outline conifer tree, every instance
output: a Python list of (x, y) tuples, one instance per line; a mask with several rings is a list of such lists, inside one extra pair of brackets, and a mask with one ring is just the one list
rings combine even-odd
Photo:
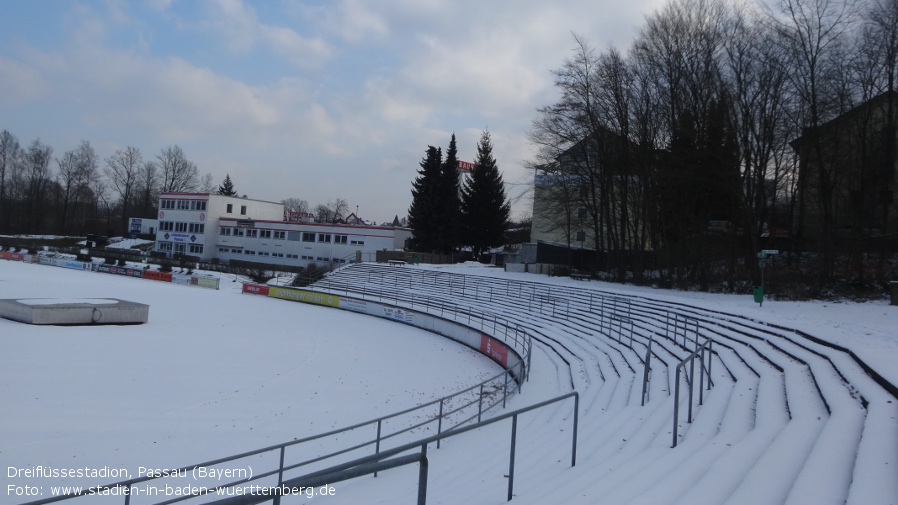
[(218, 194), (225, 196), (236, 196), (237, 193), (231, 180), (228, 173), (226, 177), (223, 182), (218, 189)]
[(460, 193), (456, 138), (453, 132), (446, 154), (446, 158), (441, 167), (440, 186), (438, 192), (440, 200), (438, 208), (440, 213), (439, 220), (439, 241), (437, 249), (440, 253), (448, 254), (455, 250), (458, 245), (460, 229)]
[(471, 247), (475, 257), (492, 247), (501, 246), (504, 242), (510, 211), (510, 205), (506, 200), (503, 181), (492, 153), (491, 139), (488, 131), (484, 131), (478, 144), (474, 170), (470, 178), (465, 181), (461, 197), (461, 220), (463, 232), (462, 242)]
[(409, 211), (409, 226), (413, 231), (412, 246), (416, 251), (431, 252), (439, 250), (439, 228), (440, 212), (439, 207), (440, 201), (438, 197), (441, 177), (442, 154), (440, 149), (429, 145), (425, 157), (421, 162), (418, 176), (413, 183), (412, 193), (413, 199)]

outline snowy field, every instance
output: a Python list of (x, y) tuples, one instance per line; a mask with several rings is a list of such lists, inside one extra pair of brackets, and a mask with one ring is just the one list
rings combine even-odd
[(221, 457), (323, 432), (417, 405), (477, 383), (502, 371), (492, 361), (469, 349), (415, 328), (349, 312), (241, 294), (241, 284), (223, 277), (220, 291), (0, 260), (0, 298), (118, 298), (150, 304), (149, 322), (145, 325), (80, 327), (31, 326), (0, 318), (0, 406), (0, 461), (5, 472), (0, 503), (9, 504), (26, 500), (7, 494), (7, 485), (37, 480), (8, 478), (7, 467), (171, 468)]
[[(172, 468), (278, 443), (358, 422), (428, 401), (477, 383), (499, 371), (491, 361), (455, 343), (400, 324), (347, 312), (240, 294), (240, 284), (224, 276), (217, 291), (0, 260), (0, 298), (121, 298), (151, 305), (147, 325), (120, 327), (33, 327), (0, 319), (0, 406), (0, 461), (3, 467)], [(578, 466), (569, 468), (570, 405), (530, 415), (519, 423), (515, 503), (898, 503), (895, 435), (898, 431), (897, 405), (869, 396), (884, 422), (861, 429), (851, 407), (845, 417), (836, 403), (826, 406), (834, 419), (824, 425), (814, 409), (819, 407), (792, 383), (769, 386), (766, 376), (742, 378), (738, 369), (728, 371), (740, 380), (728, 385), (721, 377), (680, 447), (670, 450), (670, 402), (657, 401), (644, 408), (632, 405), (633, 381), (612, 380), (603, 357), (573, 350), (571, 379), (582, 396)], [(564, 289), (643, 296), (794, 328), (848, 348), (894, 384), (898, 383), (898, 309), (886, 303), (765, 302), (761, 308), (748, 297), (674, 292), (505, 272), (473, 265), (443, 267), (406, 267), (406, 271), (448, 272), (540, 283)], [(452, 440), (428, 454), (431, 461), (428, 503), (504, 503), (508, 469), (509, 432), (507, 423)], [(414, 503), (417, 468), (406, 468), (335, 485), (333, 495), (284, 503)], [(884, 457), (858, 460), (885, 461), (868, 473), (879, 480), (859, 494), (848, 492), (849, 483), (827, 478), (814, 464), (852, 458), (861, 450), (837, 441), (862, 439), (869, 445), (879, 440)], [(519, 408), (571, 390), (557, 355), (537, 343), (530, 380), (509, 406)], [(793, 397), (785, 412), (765, 393), (784, 388)], [(542, 331), (560, 338), (571, 330), (546, 322)], [(0, 505), (27, 501), (0, 491)], [(751, 426), (739, 426), (738, 413), (751, 410)], [(6, 476), (2, 488), (29, 480)], [(816, 487), (829, 498), (808, 501)], [(71, 503), (122, 503), (88, 498)]]

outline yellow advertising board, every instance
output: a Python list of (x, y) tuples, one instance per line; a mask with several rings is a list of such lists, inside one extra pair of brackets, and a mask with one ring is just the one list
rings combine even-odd
[(277, 287), (271, 287), (268, 294), (269, 297), (332, 307), (338, 308), (340, 300), (338, 296), (302, 290)]

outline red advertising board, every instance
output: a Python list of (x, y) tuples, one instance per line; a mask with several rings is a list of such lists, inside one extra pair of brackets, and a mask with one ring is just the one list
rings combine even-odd
[(243, 287), (243, 293), (257, 294), (259, 295), (268, 296), (270, 288), (264, 285), (244, 284)]
[(10, 260), (17, 261), (24, 261), (24, 254), (20, 253), (0, 252), (0, 259)]
[(166, 282), (172, 282), (172, 273), (158, 272), (148, 270), (144, 272), (143, 277), (147, 279)]
[(508, 351), (504, 343), (500, 342), (485, 335), (481, 335), (481, 342), (480, 349), (481, 353), (491, 358), (505, 368), (507, 368), (508, 360)]

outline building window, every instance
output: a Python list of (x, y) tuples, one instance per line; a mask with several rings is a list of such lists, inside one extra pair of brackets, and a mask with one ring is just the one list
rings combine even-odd
[(331, 242), (331, 236), (332, 235), (328, 234), (319, 233), (318, 236), (318, 242), (322, 242), (329, 243)]
[(170, 242), (159, 242), (158, 246), (158, 250), (163, 251), (171, 251), (173, 250), (172, 243)]
[(232, 213), (233, 211), (233, 204), (227, 204), (226, 207), (226, 213)]
[(159, 225), (159, 230), (162, 231), (173, 231), (174, 229), (174, 224), (173, 222), (165, 221), (161, 221)]
[(258, 230), (254, 229), (247, 229), (246, 232), (246, 237), (251, 238), (257, 238), (258, 236)]
[(584, 242), (586, 238), (586, 236), (585, 231), (579, 230), (581, 231), (577, 231), (575, 240), (579, 242)]
[(303, 232), (302, 235), (302, 241), (305, 242), (314, 242), (315, 240), (315, 234), (313, 233), (307, 232)]
[(286, 238), (286, 232), (284, 231), (275, 231), (274, 234), (274, 238), (277, 239), (282, 240)]
[(240, 228), (235, 228), (233, 234), (235, 236), (243, 237), (244, 235), (244, 230)]
[(334, 243), (337, 244), (347, 244), (348, 238), (348, 236), (344, 235), (334, 235)]
[(190, 208), (190, 203), (192, 202), (185, 200), (180, 200), (178, 201), (177, 202), (177, 209), (180, 210), (189, 210)]
[(201, 211), (206, 210), (206, 208), (207, 202), (203, 201), (191, 201), (191, 207), (190, 205), (191, 210), (197, 210)]
[(164, 210), (173, 209), (175, 208), (173, 200), (161, 200), (160, 207), (160, 208)]
[(353, 245), (363, 245), (365, 244), (364, 239), (359, 238), (355, 238), (351, 240), (350, 244)]
[(180, 232), (182, 233), (187, 232), (188, 227), (188, 223), (182, 222), (179, 222), (175, 223), (175, 230), (176, 232)]
[(581, 207), (579, 208), (578, 209), (578, 219), (583, 220), (587, 219), (587, 209), (582, 207)]
[(204, 246), (201, 244), (190, 244), (189, 247), (189, 252), (195, 254), (202, 254), (203, 252)]
[(230, 236), (232, 228), (222, 227), (220, 229), (220, 235), (225, 236)]
[(189, 226), (189, 233), (203, 234), (204, 232), (204, 224), (202, 223), (190, 223)]
[(247, 207), (244, 205), (245, 206), (241, 206), (241, 209), (240, 214), (242, 215), (246, 215), (247, 211)]
[(271, 238), (271, 230), (260, 230), (259, 233), (259, 237), (262, 238)]

